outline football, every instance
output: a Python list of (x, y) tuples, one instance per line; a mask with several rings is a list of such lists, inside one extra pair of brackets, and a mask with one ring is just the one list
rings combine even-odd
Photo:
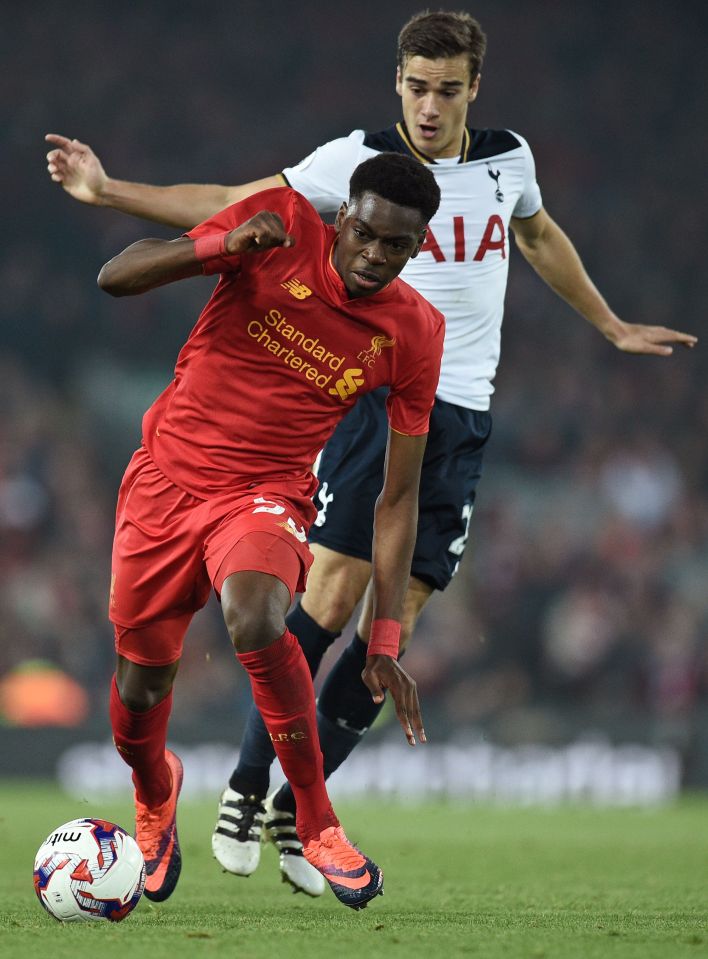
[(145, 869), (143, 856), (135, 840), (116, 824), (99, 819), (77, 819), (60, 826), (51, 832), (38, 850), (34, 864), (34, 887), (40, 903), (56, 919), (65, 922), (73, 922), (103, 919), (114, 922), (121, 921), (135, 908), (143, 892), (145, 881)]

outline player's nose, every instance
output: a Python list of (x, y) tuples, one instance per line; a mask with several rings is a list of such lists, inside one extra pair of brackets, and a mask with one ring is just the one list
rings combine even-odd
[(363, 256), (369, 263), (373, 265), (375, 264), (380, 265), (386, 262), (385, 252), (383, 246), (380, 242), (374, 242), (367, 247), (363, 252)]
[(424, 116), (429, 119), (439, 115), (439, 111), (436, 98), (433, 92), (429, 92), (423, 99), (421, 105), (421, 110)]

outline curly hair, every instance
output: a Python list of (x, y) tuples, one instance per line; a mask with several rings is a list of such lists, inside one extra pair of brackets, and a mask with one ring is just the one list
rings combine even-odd
[(397, 49), (397, 66), (402, 69), (406, 60), (416, 55), (429, 59), (449, 58), (465, 54), (469, 57), (470, 79), (472, 82), (480, 72), (486, 49), (486, 37), (479, 24), (472, 16), (463, 11), (458, 12), (442, 11), (433, 12), (425, 11), (415, 15), (404, 25), (399, 34)]
[(364, 161), (356, 167), (350, 179), (349, 192), (349, 201), (361, 198), (364, 193), (371, 192), (393, 203), (419, 211), (425, 225), (436, 214), (440, 201), (440, 189), (433, 175), (425, 165), (406, 155), (394, 153), (381, 153)]

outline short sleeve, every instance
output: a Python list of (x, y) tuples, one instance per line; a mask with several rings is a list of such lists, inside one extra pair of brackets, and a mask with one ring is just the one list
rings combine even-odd
[[(287, 232), (291, 231), (294, 213), (294, 194), (292, 190), (284, 187), (280, 187), (257, 193), (227, 207), (182, 235), (194, 239), (231, 231), (265, 209), (278, 213), (282, 218)], [(231, 256), (214, 257), (205, 264), (204, 274), (227, 273), (239, 273), (250, 258), (236, 254)]]
[(512, 215), (518, 218), (528, 218), (535, 215), (542, 207), (542, 198), (540, 188), (536, 180), (536, 174), (534, 157), (527, 141), (518, 134), (513, 133), (521, 145), (525, 160), (524, 182), (521, 194), (514, 208)]
[(402, 434), (413, 436), (427, 434), (429, 427), (429, 418), (434, 401), (438, 383), (443, 349), (445, 325), (443, 315), (427, 304), (430, 308), (432, 336), (426, 337), (422, 349), (417, 349), (414, 355), (401, 358), (400, 371), (391, 387), (387, 400), (387, 411), (391, 428)]
[(336, 212), (349, 195), (349, 181), (354, 170), (363, 158), (362, 150), (365, 133), (361, 130), (356, 130), (346, 137), (330, 141), (317, 148), (295, 166), (286, 168), (281, 172), (289, 185), (294, 189), (305, 196), (320, 214), (330, 214)]

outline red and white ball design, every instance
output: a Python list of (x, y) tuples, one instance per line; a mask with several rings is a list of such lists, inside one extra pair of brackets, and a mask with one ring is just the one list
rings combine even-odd
[(119, 826), (101, 819), (77, 819), (56, 828), (39, 847), (34, 864), (34, 887), (41, 904), (54, 918), (66, 922), (103, 919), (115, 922), (122, 920), (135, 908), (143, 892), (145, 883), (145, 869), (143, 856), (135, 840)]

